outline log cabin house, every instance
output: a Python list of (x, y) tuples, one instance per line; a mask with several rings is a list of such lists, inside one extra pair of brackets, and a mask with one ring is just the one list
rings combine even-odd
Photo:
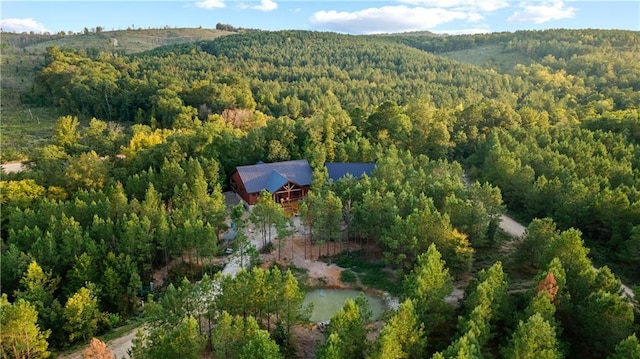
[[(274, 201), (281, 204), (289, 215), (298, 212), (298, 201), (306, 196), (310, 188), (313, 170), (306, 159), (271, 163), (260, 162), (254, 165), (240, 166), (230, 175), (230, 187), (249, 207), (255, 204), (261, 191), (266, 190), (271, 194)], [(348, 175), (359, 178), (365, 174), (371, 176), (375, 163), (326, 163), (329, 179), (334, 182)]]
[(258, 163), (254, 165), (242, 166), (237, 167), (230, 177), (230, 185), (232, 190), (236, 193), (249, 205), (255, 204), (261, 191), (266, 190), (270, 193), (275, 201), (282, 204), (296, 202), (300, 199), (306, 196), (311, 184), (312, 178), (312, 171), (311, 167), (306, 159), (271, 163)]

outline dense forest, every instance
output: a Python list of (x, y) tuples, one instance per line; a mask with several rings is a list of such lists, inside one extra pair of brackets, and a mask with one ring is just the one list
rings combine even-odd
[[(39, 61), (33, 79), (18, 96), (21, 104), (62, 114), (55, 122), (50, 137), (30, 149), (23, 173), (3, 174), (0, 183), (2, 205), (1, 302), (3, 356), (40, 358), (110, 330), (131, 318), (143, 317), (148, 329), (135, 339), (132, 358), (200, 358), (205, 351), (212, 358), (296, 358), (292, 327), (306, 320), (302, 301), (305, 286), (292, 273), (293, 268), (246, 269), (234, 277), (220, 277), (206, 259), (223, 254), (221, 238), (232, 218), (243, 232), (242, 209), (226, 207), (222, 191), (228, 189), (227, 177), (238, 165), (306, 158), (314, 169), (314, 184), (299, 213), (319, 251), (330, 243), (355, 242), (380, 249), (379, 261), (397, 282), (391, 290), (402, 304), (386, 316), (384, 326), (374, 341), (367, 339), (368, 308), (364, 300), (348, 301), (333, 319), (317, 352), (317, 358), (625, 358), (640, 357), (637, 304), (620, 294), (620, 276), (627, 285), (640, 284), (640, 32), (607, 30), (551, 30), (457, 36), (415, 35), (357, 36), (301, 31), (235, 33), (212, 40), (187, 42), (129, 55), (114, 51), (90, 51), (50, 46)], [(495, 259), (506, 237), (497, 226), (505, 211), (529, 225), (512, 256)], [(376, 162), (372, 176), (328, 181), (324, 162)], [(186, 253), (196, 258), (181, 273), (171, 273), (164, 288), (149, 288), (154, 271)], [(248, 221), (282, 227), (282, 209), (262, 200)], [(489, 61), (458, 62), (456, 52), (490, 48), (496, 52)], [(471, 278), (460, 305), (446, 301), (456, 279)]]

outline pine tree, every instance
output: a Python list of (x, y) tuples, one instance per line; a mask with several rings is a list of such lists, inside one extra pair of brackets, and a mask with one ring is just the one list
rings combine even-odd
[(623, 340), (616, 346), (613, 354), (609, 356), (609, 359), (636, 359), (640, 358), (640, 343), (635, 334), (632, 335)]
[(449, 320), (453, 310), (452, 306), (446, 303), (445, 299), (453, 290), (452, 278), (451, 277), (445, 263), (435, 245), (431, 244), (426, 253), (421, 254), (413, 270), (405, 279), (405, 297), (413, 300), (415, 304), (415, 309), (421, 323), (425, 325), (425, 333), (427, 336), (443, 325)]
[[(331, 319), (329, 327), (327, 331), (325, 344), (319, 348), (319, 354), (327, 351), (329, 346), (337, 346), (329, 351), (332, 353), (339, 353), (343, 359), (356, 359), (365, 358), (367, 346), (366, 334), (367, 334), (359, 308), (353, 299), (347, 299), (342, 309), (334, 314)], [(328, 340), (332, 335), (336, 335), (335, 340)]]
[(19, 299), (11, 305), (8, 301), (5, 293), (0, 298), (0, 357), (5, 358), (46, 358), (50, 356), (47, 339), (51, 331), (41, 331), (37, 323), (38, 313), (33, 305), (23, 299)]
[(372, 359), (378, 358), (383, 359), (389, 358), (404, 359), (416, 359), (424, 357), (424, 351), (426, 347), (426, 338), (424, 335), (423, 325), (419, 320), (416, 314), (412, 299), (406, 299), (400, 306), (394, 316), (390, 318), (383, 328), (378, 338), (374, 352), (370, 357)]
[(555, 331), (552, 325), (545, 321), (541, 315), (536, 313), (529, 318), (526, 322), (521, 321), (512, 336), (510, 346), (505, 350), (504, 357), (507, 359), (558, 359), (564, 357), (558, 348), (558, 343)]

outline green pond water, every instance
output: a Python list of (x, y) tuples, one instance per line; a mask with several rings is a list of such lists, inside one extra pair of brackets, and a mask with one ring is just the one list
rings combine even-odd
[[(346, 299), (350, 298), (355, 299), (362, 292), (348, 289), (316, 289), (306, 293), (304, 300), (304, 304), (313, 303), (313, 311), (311, 317), (311, 322), (320, 322), (329, 321), (334, 314), (343, 307)], [(373, 313), (373, 320), (378, 319), (386, 308), (382, 298), (370, 295), (365, 293), (366, 298), (368, 299), (370, 308)]]

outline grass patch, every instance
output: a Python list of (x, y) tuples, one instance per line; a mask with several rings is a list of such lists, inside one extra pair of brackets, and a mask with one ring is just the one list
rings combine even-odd
[(286, 265), (288, 266), (283, 266), (277, 263), (275, 263), (272, 268), (279, 268), (284, 274), (289, 269), (298, 282), (299, 287), (304, 291), (306, 291), (309, 289), (308, 286), (309, 277), (307, 269), (298, 267), (292, 264)]
[[(397, 297), (402, 291), (402, 284), (400, 279), (382, 263), (378, 262), (369, 262), (363, 256), (359, 250), (354, 252), (345, 252), (333, 262), (341, 267), (346, 268), (340, 278), (345, 282), (354, 283), (355, 281), (349, 282), (352, 276), (365, 286), (385, 291)], [(341, 278), (346, 275), (347, 281)]]
[(28, 158), (28, 154), (31, 149), (42, 146), (48, 142), (52, 135), (54, 125), (59, 116), (58, 110), (54, 108), (16, 108), (12, 109), (4, 109), (0, 111), (0, 116), (2, 119), (0, 126), (0, 145), (2, 161), (4, 162), (24, 160)]
[(523, 54), (516, 51), (503, 52), (503, 46), (498, 44), (489, 44), (491, 45), (482, 46), (469, 49), (440, 53), (439, 55), (461, 62), (467, 63), (486, 68), (491, 68), (501, 73), (513, 74), (513, 69), (516, 64), (530, 65), (532, 60)]
[(340, 275), (340, 280), (345, 283), (355, 284), (358, 280), (358, 276), (352, 270), (349, 269), (343, 270)]
[(195, 282), (201, 280), (205, 273), (211, 277), (216, 273), (222, 271), (225, 265), (210, 263), (202, 264), (181, 262), (177, 263), (169, 269), (167, 277), (166, 284), (171, 283), (175, 286), (179, 286), (183, 279), (186, 278), (191, 282)]
[(103, 342), (107, 342), (120, 337), (132, 330), (141, 326), (144, 322), (143, 316), (137, 316), (131, 318), (126, 321), (124, 325), (117, 327), (110, 331), (99, 337)]

